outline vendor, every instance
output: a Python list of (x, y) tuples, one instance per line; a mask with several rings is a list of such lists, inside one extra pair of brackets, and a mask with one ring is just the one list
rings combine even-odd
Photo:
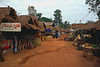
[(77, 48), (78, 46), (83, 44), (83, 40), (80, 36), (79, 34), (75, 39), (74, 41), (75, 41), (78, 43)]

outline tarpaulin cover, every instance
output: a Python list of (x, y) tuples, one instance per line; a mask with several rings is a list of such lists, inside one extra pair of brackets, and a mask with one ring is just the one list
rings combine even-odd
[(51, 31), (49, 28), (44, 31)]

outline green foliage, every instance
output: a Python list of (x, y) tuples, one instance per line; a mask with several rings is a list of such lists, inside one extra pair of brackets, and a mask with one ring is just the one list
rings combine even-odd
[(78, 23), (74, 23), (72, 24), (76, 24)]
[(90, 45), (94, 48), (97, 48), (98, 46), (94, 44)]
[(34, 10), (34, 6), (30, 6), (29, 5), (28, 10), (30, 16), (34, 16), (34, 12), (33, 14)]
[(64, 23), (64, 27), (65, 29), (70, 27), (70, 22), (66, 21)]
[(60, 23), (59, 26), (60, 28), (64, 28), (64, 24), (62, 23)]
[(89, 10), (91, 10), (88, 12), (92, 11), (97, 14), (97, 15), (100, 20), (100, 0), (86, 0), (86, 4), (90, 6)]
[(89, 20), (85, 23), (93, 23), (94, 21)]
[(34, 6), (32, 6), (30, 7), (34, 9)]
[(31, 16), (33, 16), (33, 14), (31, 13), (28, 14)]
[(81, 24), (85, 24), (83, 23), (78, 23)]
[(55, 26), (54, 22), (52, 26), (55, 27)]
[(37, 17), (39, 21), (42, 15), (42, 13), (38, 13), (37, 16)]
[(54, 11), (54, 23), (62, 23), (62, 21), (61, 10), (57, 9)]
[(52, 20), (46, 17), (43, 17), (39, 19), (39, 21), (50, 22), (52, 22)]

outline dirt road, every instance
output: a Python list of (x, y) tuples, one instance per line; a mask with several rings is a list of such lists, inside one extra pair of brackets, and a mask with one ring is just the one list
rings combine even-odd
[[(1, 66), (0, 67), (7, 67), (5, 66), (10, 67), (100, 67), (100, 59), (96, 60), (94, 57), (94, 59), (90, 61), (91, 60), (86, 60), (86, 58), (82, 57), (83, 53), (83, 51), (77, 50), (76, 51), (76, 47), (73, 46), (71, 41), (64, 41), (62, 36), (60, 39), (51, 39), (50, 41), (46, 41), (42, 43), (42, 46), (36, 47), (38, 48), (28, 50), (24, 50), (15, 55), (12, 55), (12, 57), (7, 57), (6, 60), (7, 58), (6, 62), (2, 63), (0, 63)], [(15, 59), (13, 58), (16, 57)]]

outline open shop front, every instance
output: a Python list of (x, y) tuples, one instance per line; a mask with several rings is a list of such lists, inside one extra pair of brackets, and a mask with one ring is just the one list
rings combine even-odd
[(17, 53), (18, 52), (17, 48), (18, 44), (17, 46), (18, 42), (18, 39), (17, 38), (21, 31), (21, 24), (19, 23), (1, 23), (1, 30), (0, 28), (1, 32), (2, 36), (1, 34), (2, 38), (2, 42), (3, 50), (4, 53), (9, 52), (9, 50), (14, 53)]

